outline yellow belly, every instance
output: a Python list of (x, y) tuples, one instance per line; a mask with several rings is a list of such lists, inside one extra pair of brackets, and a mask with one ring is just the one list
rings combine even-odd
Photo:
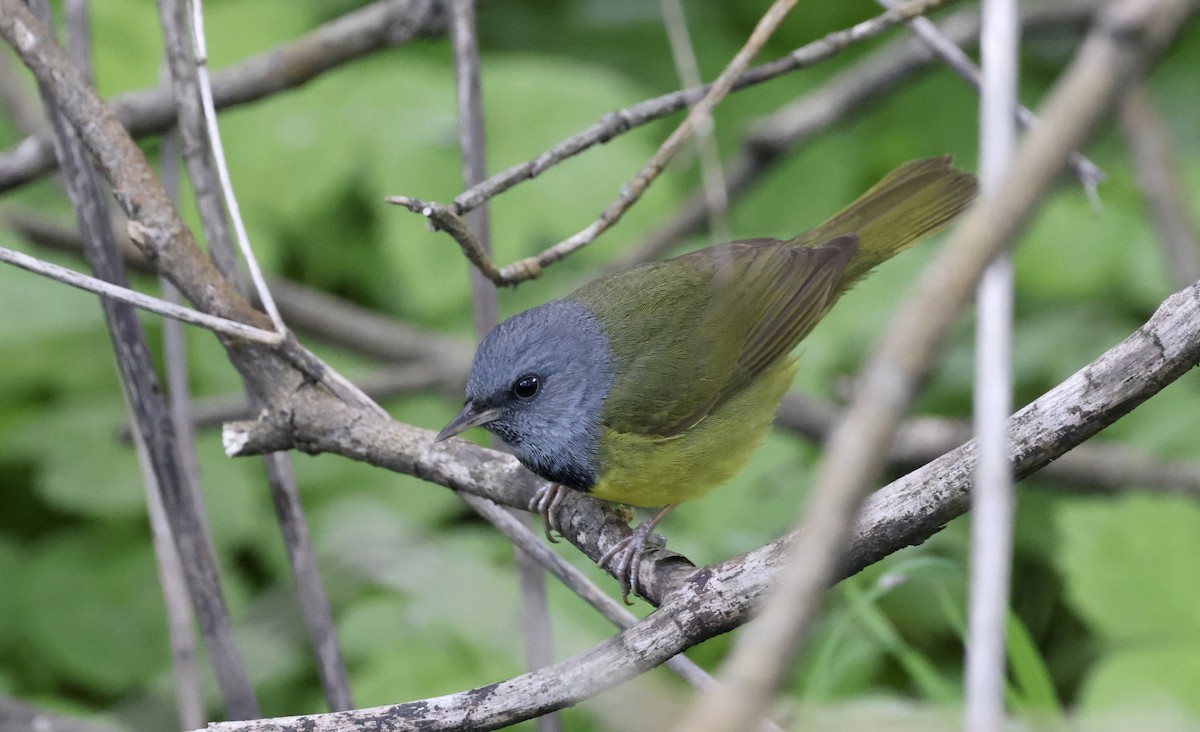
[(767, 370), (752, 384), (684, 433), (668, 438), (657, 438), (618, 432), (604, 426), (600, 454), (602, 471), (596, 484), (589, 493), (597, 498), (637, 506), (660, 506), (700, 498), (732, 477), (745, 463), (767, 436), (780, 400), (792, 381), (796, 368), (795, 360), (785, 358)]

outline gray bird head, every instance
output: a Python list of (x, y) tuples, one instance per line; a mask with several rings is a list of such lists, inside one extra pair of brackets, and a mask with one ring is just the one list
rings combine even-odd
[(606, 338), (592, 314), (578, 302), (557, 300), (514, 315), (487, 334), (475, 354), (466, 389), (467, 401), (461, 413), (440, 432), (435, 442), (480, 425), (503, 439), (526, 467), (544, 478), (578, 490), (588, 490), (596, 481), (602, 408), (612, 386), (611, 354)]

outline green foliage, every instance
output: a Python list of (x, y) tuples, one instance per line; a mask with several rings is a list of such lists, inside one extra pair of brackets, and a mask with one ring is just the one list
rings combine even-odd
[(1092, 708), (1129, 707), (1152, 709), (1176, 709), (1200, 715), (1200, 609), (1200, 586), (1192, 560), (1200, 549), (1200, 509), (1193, 502), (1178, 498), (1153, 500), (1133, 497), (1115, 502), (1080, 502), (1063, 508), (1059, 515), (1062, 539), (1061, 563), (1068, 599), (1109, 652), (1088, 677), (1083, 694), (1083, 705)]
[[(175, 726), (164, 620), (136, 455), (115, 434), (127, 417), (100, 311), (94, 297), (0, 266), (0, 688), (0, 692), (56, 708), (110, 716), (134, 730)], [(382, 203), (392, 193), (446, 202), (462, 191), (450, 47), (446, 41), (422, 39), (331, 71), (295, 90), (221, 114), (234, 185), (256, 250), (266, 269), (432, 330), (470, 335), (468, 267), (454, 243), (413, 213)], [(1190, 565), (1200, 551), (1200, 509), (1188, 499), (1165, 497), (1080, 499), (1036, 479), (1021, 490), (1008, 638), (1008, 707), (1031, 723), (1079, 715), (1118, 730), (1124, 714), (1182, 724), (1200, 719), (1200, 583)], [(447, 693), (513, 676), (524, 667), (510, 546), (441, 487), (333, 457), (296, 455), (293, 462), (358, 704), (370, 705)], [(835, 588), (786, 693), (813, 729), (867, 729), (885, 722), (915, 729), (957, 728), (961, 696), (968, 525), (957, 520), (922, 546), (902, 551)], [(1068, 179), (1047, 201), (1016, 249), (1017, 309), (1014, 388), (1019, 405), (1038, 396), (1135, 330), (1173, 288), (1119, 134), (1103, 128), (1089, 154), (1110, 174), (1099, 215)], [(656, 5), (638, 0), (493, 0), (480, 8), (489, 171), (523, 163), (609, 113), (679, 86)], [(932, 69), (788, 154), (729, 211), (736, 236), (790, 236), (823, 220), (903, 160), (949, 152), (970, 168), (976, 156), (976, 97), (945, 69)], [(268, 714), (318, 711), (324, 708), (260, 461), (225, 459), (215, 430), (202, 430), (196, 445), (208, 514), (242, 648)], [(680, 115), (612, 139), (495, 198), (490, 210), (497, 259), (503, 264), (534, 253), (587, 225), (668, 134)], [(795, 523), (820, 450), (789, 434), (774, 434), (731, 484), (673, 514), (664, 527), (673, 548), (704, 564), (769, 542)], [(936, 240), (896, 259), (854, 289), (802, 345), (797, 389), (838, 398), (918, 273), (941, 246)], [(499, 294), (505, 315), (565, 293), (656, 229), (693, 190), (700, 176), (689, 147), (613, 231), (534, 281)], [(215, 70), (305, 32), (364, 3), (354, 0), (211, 0), (206, 6), (210, 64)], [(92, 2), (98, 84), (105, 95), (156, 83), (162, 44), (154, 6), (138, 0)], [(1194, 433), (1200, 382), (1192, 373), (1106, 431), (1103, 438), (1169, 458), (1200, 460)], [(1184, 33), (1152, 82), (1174, 137), (1178, 167), (1193, 201), (1200, 198), (1200, 129), (1194, 124), (1195, 70), (1200, 54), (1200, 25)], [(732, 96), (716, 111), (716, 140), (724, 158), (733, 157), (749, 122), (810, 92), (871, 49), (863, 47), (813, 68)], [(569, 712), (568, 729), (654, 728), (687, 693), (673, 677), (658, 672)], [(712, 79), (742, 43), (766, 3), (697, 0), (685, 4), (702, 74)], [(970, 408), (973, 333), (966, 323), (952, 337), (917, 406), (922, 412), (965, 416)], [(803, 3), (762, 55), (762, 62), (877, 12), (872, 2)], [(240, 394), (241, 380), (210, 333), (187, 330), (191, 387), (197, 398)], [(583, 652), (613, 629), (553, 582), (550, 599), (558, 657)], [(1022, 96), (1036, 108), (1073, 48), (1060, 38), (1029, 39)], [(385, 404), (395, 419), (438, 428), (458, 405), (445, 395), (415, 394)], [(54, 184), (42, 181), (5, 200), (72, 220)], [(346, 353), (320, 353), (352, 380), (379, 366)], [(715, 668), (731, 642), (727, 635), (691, 651), (692, 659)], [(569, 546), (561, 554), (605, 587), (613, 583)], [(29, 248), (6, 228), (0, 228), (0, 247)], [(20, 137), (3, 118), (0, 145), (10, 148)], [(144, 318), (154, 351), (162, 339), (156, 318)], [(678, 252), (711, 242), (699, 233), (684, 240)], [(208, 679), (205, 690), (215, 716), (219, 700)], [(35, 252), (79, 269), (79, 260)]]

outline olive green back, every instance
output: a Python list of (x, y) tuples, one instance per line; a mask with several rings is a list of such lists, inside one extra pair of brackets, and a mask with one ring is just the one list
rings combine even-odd
[(591, 309), (607, 335), (615, 364), (614, 385), (604, 407), (604, 426), (619, 432), (672, 439), (697, 424), (788, 353), (807, 335), (843, 291), (870, 269), (949, 221), (975, 195), (974, 177), (951, 168), (949, 157), (910, 162), (899, 168), (827, 223), (788, 242), (771, 239), (751, 239), (710, 247), (660, 263), (647, 265), (589, 283), (568, 297)]

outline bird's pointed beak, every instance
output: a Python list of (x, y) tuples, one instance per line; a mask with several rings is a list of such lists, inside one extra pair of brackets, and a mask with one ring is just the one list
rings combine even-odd
[(481, 409), (472, 402), (468, 401), (459, 414), (439, 432), (434, 441), (439, 442), (461, 433), (471, 428), (483, 425), (498, 419), (501, 415), (503, 410), (499, 408)]

